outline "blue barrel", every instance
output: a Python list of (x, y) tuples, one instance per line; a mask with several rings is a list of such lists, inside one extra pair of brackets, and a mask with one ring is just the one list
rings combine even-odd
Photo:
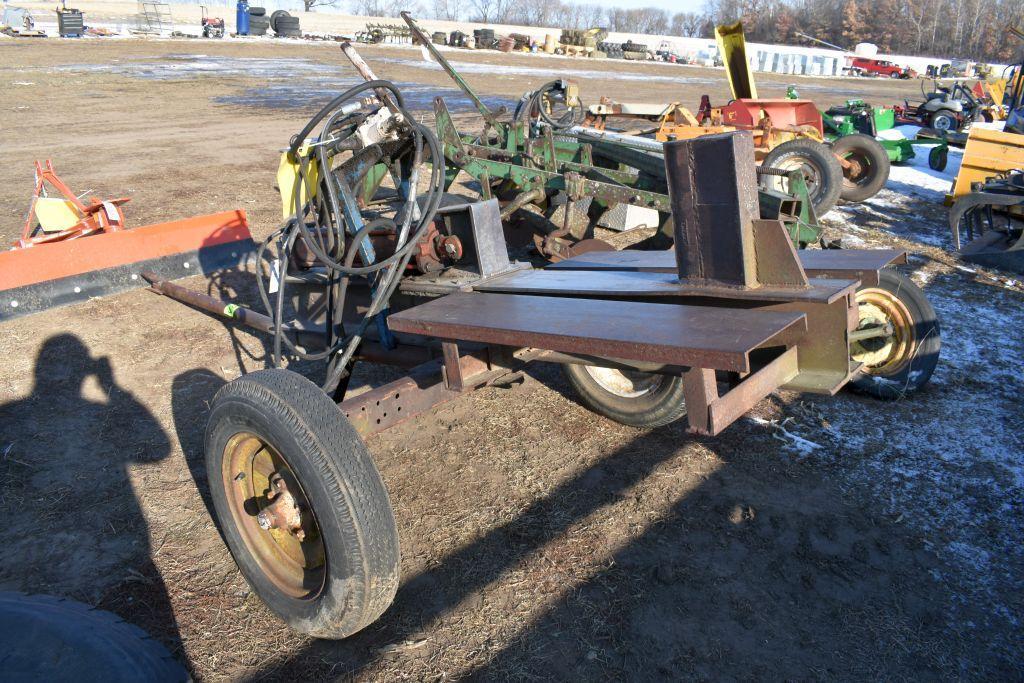
[(247, 0), (239, 0), (237, 4), (236, 21), (236, 34), (241, 35), (249, 35), (250, 30), (249, 27), (249, 6)]

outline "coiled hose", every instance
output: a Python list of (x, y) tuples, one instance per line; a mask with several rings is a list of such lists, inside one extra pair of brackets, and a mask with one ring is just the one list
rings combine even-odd
[(564, 80), (554, 80), (545, 84), (535, 91), (524, 97), (519, 103), (512, 119), (517, 122), (522, 116), (529, 116), (536, 113), (542, 121), (555, 130), (565, 130), (582, 122), (584, 117), (584, 109), (582, 102), (576, 107), (567, 107), (566, 111), (558, 118), (552, 119), (545, 105), (545, 100), (553, 101), (552, 94), (561, 93), (564, 102), (566, 85)]
[[(289, 153), (299, 164), (295, 186), (295, 214), (263, 241), (256, 254), (261, 264), (271, 245), (276, 245), (270, 276), (257, 278), (260, 299), (274, 324), (271, 364), (279, 367), (284, 348), (300, 359), (329, 361), (323, 389), (334, 394), (344, 376), (370, 322), (386, 308), (419, 241), (430, 225), (442, 198), (445, 172), (444, 157), (434, 132), (416, 122), (406, 108), (401, 93), (390, 81), (376, 80), (356, 85), (327, 103), (290, 142)], [(363, 164), (363, 172), (347, 176), (345, 164), (332, 169), (335, 155), (345, 151), (373, 156), (374, 152), (384, 156), (383, 145), (363, 148), (352, 135), (368, 115), (360, 96), (369, 91), (380, 93), (376, 99), (404, 117), (403, 139), (390, 146), (400, 151), (388, 160), (394, 178), (402, 175), (408, 190), (393, 218), (378, 218), (365, 223), (355, 234), (351, 234), (354, 216), (350, 215), (362, 179), (373, 164)], [(284, 332), (283, 320), (286, 284), (291, 253), (300, 238), (326, 271), (326, 348), (313, 353), (301, 347)], [(345, 332), (342, 321), (348, 287), (352, 277), (367, 277), (373, 285), (370, 305), (354, 330)], [(384, 228), (393, 230), (397, 236), (395, 252), (381, 260), (355, 267), (354, 260), (372, 231)], [(427, 157), (432, 165), (428, 187), (423, 197), (416, 197), (420, 169)], [(309, 157), (298, 152), (319, 126), (321, 130), (309, 145), (310, 155), (315, 155), (318, 173), (311, 173)], [(276, 279), (278, 288), (273, 303), (265, 280)]]

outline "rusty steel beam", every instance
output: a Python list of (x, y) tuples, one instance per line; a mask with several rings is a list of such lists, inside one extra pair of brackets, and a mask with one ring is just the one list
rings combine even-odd
[(499, 348), (489, 348), (459, 356), (458, 363), (463, 379), (463, 390), (451, 388), (445, 378), (445, 363), (443, 359), (436, 359), (412, 369), (409, 374), (390, 383), (344, 400), (338, 406), (363, 438), (387, 429), (440, 405), (515, 373), (517, 369), (537, 356), (539, 352), (528, 349), (514, 355)]
[[(271, 318), (248, 308), (188, 289), (178, 284), (162, 280), (155, 274), (147, 271), (142, 273), (142, 277), (152, 284), (150, 289), (154, 292), (201, 310), (223, 317), (243, 325), (269, 334), (273, 333), (274, 327)], [(389, 349), (375, 342), (363, 341), (354, 357), (359, 360), (407, 368), (415, 367), (430, 360), (433, 354), (429, 348), (408, 343), (404, 343), (395, 349)], [(284, 332), (323, 342), (324, 334), (321, 330), (299, 328), (285, 324)]]
[(690, 433), (708, 436), (717, 435), (764, 398), (798, 375), (798, 347), (790, 347), (759, 369), (745, 377), (725, 393), (720, 395), (715, 371), (695, 368), (683, 373), (685, 399)]

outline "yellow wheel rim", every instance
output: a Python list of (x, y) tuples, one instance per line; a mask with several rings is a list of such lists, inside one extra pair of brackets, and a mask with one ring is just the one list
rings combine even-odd
[(881, 288), (867, 288), (857, 292), (856, 297), (859, 315), (858, 332), (877, 331), (876, 335), (859, 339), (851, 342), (851, 359), (864, 364), (864, 371), (871, 375), (889, 376), (901, 373), (913, 358), (917, 348), (917, 342), (913, 318), (908, 308), (893, 293)]
[[(265, 575), (284, 593), (294, 598), (311, 598), (319, 594), (324, 586), (326, 574), (326, 558), (321, 534), (312, 510), (301, 486), (287, 462), (275, 449), (254, 434), (244, 432), (235, 435), (227, 443), (222, 461), (222, 481), (233, 520), (248, 549)], [(262, 528), (257, 518), (260, 512), (267, 509), (274, 495), (271, 477), (278, 477), (285, 482), (302, 515), (301, 539), (293, 532), (283, 528)]]

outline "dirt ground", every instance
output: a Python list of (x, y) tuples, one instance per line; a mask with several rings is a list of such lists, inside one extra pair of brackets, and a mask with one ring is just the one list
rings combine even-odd
[[(944, 209), (932, 198), (891, 180), (889, 188), (863, 205), (841, 207), (829, 220), (830, 232), (872, 246), (897, 245), (914, 252), (911, 268), (943, 319), (943, 360), (932, 384), (918, 395), (887, 404), (845, 392), (834, 398), (775, 395), (716, 439), (691, 438), (680, 423), (649, 431), (623, 427), (584, 410), (555, 366), (537, 366), (521, 383), (483, 390), (368, 440), (394, 503), (402, 546), (402, 583), (396, 601), (380, 621), (346, 642), (311, 641), (287, 630), (246, 587), (210, 518), (201, 447), (208, 402), (222, 384), (266, 364), (261, 339), (141, 289), (0, 325), (0, 506), (4, 521), (0, 589), (66, 595), (115, 611), (166, 643), (201, 680), (656, 679), (1023, 679), (1020, 621), (1024, 614), (1021, 525), (1024, 446), (1019, 359), (1024, 297), (1018, 281), (958, 265), (945, 250)], [(11, 241), (19, 231), (32, 186), (32, 160), (50, 158), (72, 187), (104, 197), (129, 196), (128, 218), (133, 226), (236, 207), (247, 210), (257, 239), (275, 228), (280, 206), (273, 185), (279, 151), (304, 124), (309, 112), (354, 77), (334, 45), (121, 40), (0, 43), (2, 163), (0, 178), (0, 241)], [(631, 100), (723, 101), (729, 97), (720, 70), (457, 53), (472, 83), (496, 100), (509, 101), (557, 75), (580, 77), (587, 102), (605, 93)], [(398, 47), (362, 50), (379, 76), (410, 84), (427, 108), (433, 91), (452, 88), (444, 73), (418, 65), (418, 52)], [(917, 83), (796, 78), (799, 91), (824, 106), (859, 96), (880, 104), (916, 95)], [(758, 75), (764, 96), (782, 96), (789, 80)], [(377, 373), (363, 372), (354, 384), (379, 382)]]

